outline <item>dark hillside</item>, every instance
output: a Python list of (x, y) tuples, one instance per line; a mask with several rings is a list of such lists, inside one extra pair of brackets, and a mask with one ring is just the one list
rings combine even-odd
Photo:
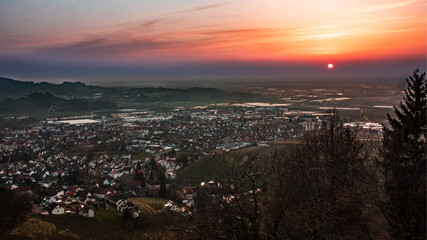
[(76, 99), (68, 100), (60, 98), (54, 96), (50, 93), (40, 93), (32, 93), (21, 98), (15, 99), (8, 99), (0, 102), (0, 113), (6, 114), (13, 113), (18, 113), (22, 114), (35, 113), (60, 112), (67, 112), (90, 111), (111, 109), (115, 109), (117, 107), (114, 103), (106, 101), (92, 101), (84, 99)]
[(0, 78), (0, 100), (20, 98), (31, 93), (39, 92), (42, 93), (46, 93), (48, 92), (58, 96), (62, 96), (71, 98), (74, 97), (86, 97), (91, 98), (95, 93), (102, 92), (106, 92), (117, 91), (114, 89), (109, 89), (101, 87), (92, 86), (79, 82), (65, 82), (61, 84), (53, 84), (45, 82), (37, 83), (31, 82), (19, 81), (8, 78)]

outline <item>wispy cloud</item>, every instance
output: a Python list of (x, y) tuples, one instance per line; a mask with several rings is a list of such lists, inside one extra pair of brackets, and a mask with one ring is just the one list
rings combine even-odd
[(222, 3), (206, 5), (202, 6), (195, 7), (187, 9), (185, 9), (181, 11), (173, 12), (174, 13), (186, 13), (197, 12), (212, 9), (217, 8), (223, 6), (227, 4), (226, 2), (222, 2)]
[[(377, 19), (367, 18), (345, 19), (330, 21), (320, 21), (316, 24), (306, 25), (293, 25), (265, 24), (253, 25), (242, 22), (226, 24), (230, 19), (217, 18), (217, 13), (222, 11), (203, 12), (218, 8), (228, 3), (221, 3), (188, 8), (184, 9), (126, 22), (89, 32), (80, 32), (56, 38), (56, 42), (38, 41), (37, 45), (28, 45), (22, 42), (22, 48), (41, 56), (45, 56), (52, 59), (57, 58), (91, 59), (96, 61), (106, 59), (138, 61), (149, 61), (153, 59), (177, 61), (182, 59), (194, 61), (212, 59), (274, 59), (305, 58), (308, 54), (316, 56), (346, 54), (357, 52), (363, 52), (376, 39), (374, 48), (383, 49), (387, 42), (383, 40), (384, 36), (406, 31), (414, 32), (421, 27), (406, 28), (402, 25), (396, 26), (391, 23), (398, 20), (411, 18), (406, 16), (376, 16)], [(415, 3), (415, 0), (408, 0), (400, 2), (365, 7), (362, 12), (373, 12), (402, 7)]]
[(416, 0), (408, 0), (410, 1), (405, 1), (390, 3), (381, 4), (369, 6), (358, 10), (357, 12), (362, 12), (366, 13), (373, 12), (382, 11), (399, 8), (405, 7), (414, 3), (418, 1)]
[(176, 23), (183, 20), (177, 20), (177, 18), (187, 18), (193, 13), (203, 12), (204, 11), (219, 8), (229, 3), (223, 2), (221, 3), (205, 5), (178, 10), (164, 13), (152, 18), (148, 18), (130, 21), (123, 22), (118, 24), (117, 27), (123, 28), (124, 27), (134, 26), (136, 25), (142, 27), (152, 27), (158, 24), (167, 22), (169, 23), (172, 21)]
[(155, 19), (149, 20), (138, 25), (144, 28), (147, 28), (152, 27), (157, 24), (161, 22), (164, 19), (158, 18), (160, 19)]
[(81, 40), (82, 41), (62, 46), (40, 48), (37, 52), (49, 55), (70, 56), (80, 56), (103, 57), (110, 57), (142, 54), (145, 52), (155, 52), (170, 49), (185, 47), (181, 41), (161, 40), (152, 39), (146, 38), (148, 39), (132, 39), (121, 41), (102, 39)]
[(323, 34), (312, 35), (309, 37), (316, 38), (328, 38), (337, 37), (350, 35), (352, 34), (346, 33), (325, 33)]
[(267, 38), (276, 36), (277, 34), (285, 32), (285, 29), (275, 28), (235, 28), (231, 29), (227, 28), (224, 28), (219, 30), (213, 31), (201, 31), (200, 34), (216, 39), (218, 41), (254, 41)]

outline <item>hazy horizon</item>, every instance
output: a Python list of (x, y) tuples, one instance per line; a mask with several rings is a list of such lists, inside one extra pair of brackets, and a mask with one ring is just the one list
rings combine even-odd
[[(155, 2), (123, 1), (81, 1), (77, 0), (57, 1), (52, 0), (44, 1), (37, 0), (11, 1), (0, 0), (0, 75), (30, 81), (48, 81), (52, 82), (77, 81), (92, 83), (103, 82), (108, 83), (120, 81), (135, 82), (173, 80), (269, 78), (297, 78), (314, 77), (319, 78), (408, 76), (417, 67), (424, 72), (426, 68), (426, 2), (421, 0), (373, 1), (366, 0), (338, 2), (333, 0), (300, 2), (271, 0), (229, 1), (209, 0), (178, 2), (163, 0)], [(329, 63), (335, 64), (334, 70), (326, 68)]]
[(377, 64), (368, 62), (354, 66), (350, 64), (340, 65), (331, 70), (327, 69), (323, 66), (310, 65), (306, 66), (302, 65), (282, 66), (278, 63), (269, 65), (255, 63), (229, 64), (222, 63), (191, 66), (169, 66), (146, 68), (140, 68), (132, 66), (121, 67), (115, 66), (108, 67), (76, 66), (61, 67), (43, 66), (38, 67), (33, 65), (25, 66), (16, 66), (10, 65), (0, 73), (0, 77), (5, 77), (23, 81), (59, 83), (66, 82), (82, 82), (87, 84), (107, 86), (134, 86), (160, 83), (164, 84), (188, 83), (192, 82), (201, 84), (209, 82), (257, 82), (261, 81), (270, 82), (317, 81), (375, 81), (380, 80), (399, 81), (410, 75), (417, 68), (425, 72), (426, 67), (422, 60), (412, 60), (403, 64), (397, 61)]

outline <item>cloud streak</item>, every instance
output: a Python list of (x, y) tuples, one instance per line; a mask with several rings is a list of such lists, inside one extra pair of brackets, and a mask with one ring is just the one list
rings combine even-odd
[(216, 8), (221, 7), (227, 4), (226, 2), (222, 2), (222, 3), (206, 5), (202, 6), (195, 7), (187, 9), (181, 11), (173, 12), (174, 14), (177, 13), (190, 13), (197, 12), (201, 11), (208, 10)]
[[(294, 29), (270, 28), (220, 28), (209, 31), (205, 30), (194, 30), (170, 32), (157, 32), (153, 30), (146, 29), (140, 32), (141, 24), (124, 29), (119, 29), (113, 32), (102, 34), (92, 37), (84, 37), (76, 41), (70, 42), (66, 44), (53, 45), (36, 48), (38, 54), (50, 56), (72, 56), (76, 57), (80, 56), (96, 58), (116, 57), (124, 57), (151, 56), (155, 57), (180, 56), (185, 58), (200, 57), (215, 58), (233, 55), (247, 54), (253, 51), (263, 51), (267, 55), (267, 50), (273, 43), (278, 33), (282, 36), (291, 35)], [(160, 23), (157, 21), (153, 21), (148, 27)], [(142, 27), (147, 28), (147, 23), (143, 23)]]
[(221, 2), (223, 3), (204, 5), (190, 8), (177, 11), (170, 12), (160, 15), (159, 17), (154, 19), (148, 20), (141, 24), (140, 25), (144, 27), (150, 27), (154, 25), (172, 17), (176, 15), (183, 15), (191, 14), (207, 10), (214, 9), (221, 7), (227, 4), (226, 2)]
[[(400, 24), (396, 27), (395, 22), (414, 21), (412, 17), (401, 13), (397, 16), (378, 16), (367, 18), (351, 18), (337, 19), (306, 24), (294, 24), (283, 22), (272, 24), (254, 24), (250, 21), (238, 21), (239, 15), (233, 15), (232, 11), (210, 11), (216, 9), (220, 10), (227, 2), (180, 9), (139, 20), (124, 21), (119, 24), (108, 25), (104, 28), (59, 35), (55, 38), (38, 40), (33, 36), (32, 41), (13, 41), (14, 46), (9, 46), (26, 50), (32, 54), (51, 59), (80, 59), (96, 61), (105, 59), (109, 60), (113, 59), (119, 62), (147, 62), (151, 60), (165, 61), (195, 61), (248, 60), (287, 60), (291, 59), (302, 60), (310, 59), (315, 54), (317, 59), (335, 58), (352, 55), (358, 57), (368, 56), (372, 54), (390, 54), (397, 52), (408, 54), (414, 54), (416, 48), (396, 45), (396, 41), (388, 39), (392, 35), (395, 40), (399, 33), (408, 32), (406, 43), (418, 41), (416, 33), (422, 31), (421, 27), (413, 25), (410, 27)], [(417, 1), (411, 0), (406, 1), (377, 5), (364, 8), (362, 12), (373, 12), (409, 6)], [(357, 14), (361, 16), (368, 16), (365, 14)]]
[(368, 13), (373, 12), (383, 11), (393, 9), (405, 7), (417, 2), (417, 0), (408, 0), (410, 1), (405, 1), (399, 2), (382, 4), (370, 6), (362, 9), (358, 10), (358, 12)]

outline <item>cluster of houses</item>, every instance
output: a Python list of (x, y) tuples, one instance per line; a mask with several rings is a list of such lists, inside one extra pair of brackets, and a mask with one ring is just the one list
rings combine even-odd
[[(182, 195), (179, 200), (183, 201), (179, 205), (174, 202), (170, 199), (165, 205), (164, 203), (164, 208), (170, 211), (181, 214), (183, 216), (192, 216), (192, 209), (194, 208), (195, 202), (194, 198), (196, 194), (192, 187), (188, 187), (183, 187), (182, 191)], [(181, 207), (178, 206), (181, 205)]]
[[(154, 180), (149, 178), (153, 171), (150, 166), (153, 161), (157, 168), (164, 167), (165, 171), (165, 177), (170, 180), (175, 179), (176, 171), (181, 168), (183, 164), (177, 164), (175, 157), (166, 155), (147, 157), (143, 159), (132, 159), (132, 154), (104, 154), (91, 157), (78, 155), (70, 156), (64, 148), (62, 152), (54, 147), (45, 146), (45, 148), (37, 151), (31, 151), (26, 160), (19, 155), (28, 150), (21, 142), (15, 149), (3, 149), (0, 153), (2, 157), (0, 164), (0, 186), (16, 192), (26, 194), (42, 207), (41, 213), (57, 215), (66, 214), (76, 214), (88, 217), (93, 217), (97, 208), (114, 208), (120, 215), (127, 211), (134, 217), (138, 217), (140, 213), (131, 202), (127, 202), (128, 196), (158, 196), (160, 185), (155, 174)], [(3, 130), (3, 139), (13, 136), (22, 140), (27, 139), (40, 139), (42, 134), (38, 131), (21, 131)], [(137, 173), (142, 175), (147, 182), (143, 185), (141, 180), (133, 179)], [(168, 189), (170, 184), (165, 184)]]
[(168, 114), (164, 113), (132, 112), (101, 118), (97, 121), (72, 123), (62, 121), (46, 121), (20, 130), (0, 129), (0, 157), (15, 159), (17, 151), (26, 156), (21, 157), (33, 159), (38, 156), (47, 157), (53, 157), (57, 154), (75, 149), (85, 153), (90, 147), (96, 147), (112, 151), (143, 152), (154, 154), (165, 152), (173, 149), (177, 151), (182, 150), (196, 153), (201, 152), (209, 152), (219, 148), (225, 150), (235, 150), (252, 145), (295, 137), (296, 133), (313, 128), (306, 119), (311, 118), (315, 119), (315, 115), (309, 116), (290, 115), (287, 109), (280, 107), (243, 107), (230, 106), (217, 109), (210, 108), (173, 111)]
[(245, 142), (232, 142), (230, 143), (224, 143), (217, 146), (216, 147), (217, 150), (221, 150), (227, 152), (231, 151), (236, 150), (247, 147), (252, 145), (251, 143)]
[[(272, 141), (285, 138), (290, 137), (288, 128), (294, 128), (290, 122), (291, 117), (284, 113), (288, 110), (280, 107), (238, 107), (230, 105), (221, 109), (201, 108), (186, 110), (181, 108), (168, 114), (159, 114), (135, 112), (123, 113), (116, 117), (122, 120), (128, 131), (124, 130), (124, 134), (138, 133), (134, 136), (140, 139), (130, 139), (131, 143), (129, 149), (154, 153), (160, 153), (171, 149), (188, 151), (193, 152), (208, 152), (216, 149), (216, 147), (222, 144), (232, 144), (246, 147), (240, 143), (245, 143), (257, 144), (261, 142)], [(301, 128), (298, 124), (294, 124), (296, 128)]]
[(192, 216), (192, 213), (188, 208), (184, 207), (179, 207), (171, 200), (170, 200), (163, 206), (168, 210), (177, 213), (181, 214), (181, 215), (186, 217), (188, 216)]
[(76, 186), (70, 186), (60, 191), (56, 191), (54, 188), (50, 187), (42, 189), (39, 194), (40, 206), (43, 207), (41, 214), (46, 215), (78, 214), (87, 217), (94, 217), (94, 209), (93, 205), (96, 205), (96, 201), (90, 192), (84, 190)]
[[(189, 110), (180, 109), (167, 113), (160, 114), (144, 112), (124, 113), (84, 123), (54, 121), (35, 124), (20, 130), (0, 129), (0, 186), (18, 192), (30, 195), (43, 207), (42, 214), (77, 214), (93, 218), (96, 209), (102, 207), (113, 207), (119, 214), (127, 211), (136, 217), (140, 214), (133, 204), (127, 201), (128, 196), (158, 196), (160, 188), (157, 171), (155, 175), (152, 164), (165, 168), (165, 177), (170, 181), (175, 179), (178, 171), (184, 166), (173, 155), (161, 154), (170, 151), (182, 151), (190, 152), (198, 157), (219, 151), (231, 151), (254, 145), (264, 145), (268, 142), (288, 138), (293, 138), (305, 130), (311, 130), (318, 126), (321, 120), (316, 116), (292, 116), (286, 109), (279, 107), (262, 107), (230, 106), (214, 109), (209, 107)], [(182, 187), (182, 207), (178, 208), (183, 215), (192, 215), (190, 210), (194, 205), (194, 189)], [(215, 192), (218, 186), (208, 181), (202, 188), (210, 192)], [(376, 129), (379, 125), (354, 123), (349, 125)], [(177, 207), (171, 201), (167, 207), (173, 211), (177, 211)], [(131, 176), (144, 176), (138, 180)], [(97, 151), (102, 155), (93, 155)]]
[(52, 215), (75, 214), (90, 218), (95, 217), (95, 210), (102, 208), (112, 208), (117, 211), (118, 214), (122, 214), (126, 211), (130, 212), (134, 218), (138, 217), (139, 213), (135, 206), (130, 202), (127, 201), (128, 197), (122, 193), (110, 188), (101, 190), (94, 188), (87, 190), (82, 189), (77, 186), (69, 186), (60, 191), (55, 190), (52, 186), (41, 190), (39, 194), (40, 204), (39, 204), (42, 209), (39, 214), (46, 215), (52, 214)]

